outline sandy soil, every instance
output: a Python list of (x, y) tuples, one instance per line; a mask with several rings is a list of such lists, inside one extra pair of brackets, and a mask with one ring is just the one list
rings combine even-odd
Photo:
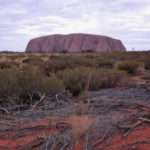
[(60, 96), (61, 103), (57, 104), (55, 101), (51, 101), (47, 99), (39, 106), (33, 111), (32, 109), (30, 110), (15, 112), (10, 115), (4, 116), (0, 121), (0, 150), (149, 150), (150, 144), (150, 93), (147, 89), (141, 88), (131, 88), (129, 89), (108, 89), (102, 90), (98, 92), (89, 92), (86, 99), (83, 100), (83, 102), (71, 102), (69, 98), (66, 99)]

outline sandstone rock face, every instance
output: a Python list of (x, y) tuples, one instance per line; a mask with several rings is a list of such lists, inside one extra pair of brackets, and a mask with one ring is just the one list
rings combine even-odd
[(28, 43), (26, 50), (26, 52), (32, 52), (51, 53), (68, 52), (72, 53), (77, 52), (103, 52), (122, 51), (126, 51), (126, 49), (125, 47), (120, 40), (114, 39), (113, 38), (104, 36), (87, 34), (72, 34), (64, 35), (60, 34), (56, 34), (54, 35), (46, 36), (33, 39)]

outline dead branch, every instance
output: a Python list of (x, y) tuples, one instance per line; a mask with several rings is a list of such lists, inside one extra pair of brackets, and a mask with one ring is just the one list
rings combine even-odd
[(138, 119), (144, 122), (150, 123), (150, 119), (142, 117), (141, 117)]
[(33, 105), (31, 110), (33, 111), (33, 109), (34, 111), (36, 107), (45, 100), (45, 94), (41, 96), (40, 100)]
[(2, 107), (0, 107), (0, 111), (5, 112), (3, 113), (9, 114), (9, 112), (6, 108)]
[(55, 95), (56, 99), (56, 103), (59, 104), (60, 102), (59, 98), (57, 97), (60, 95), (57, 94)]
[(150, 107), (144, 104), (139, 103), (135, 103), (137, 104), (134, 106), (147, 111), (150, 112)]
[(103, 136), (104, 137), (102, 137), (98, 140), (96, 142), (93, 146), (95, 147), (101, 144), (109, 135), (110, 130), (111, 129), (107, 130)]
[(139, 120), (141, 121), (137, 121), (136, 123), (129, 125), (119, 125), (117, 126), (121, 129), (127, 130), (124, 135), (125, 136), (126, 136), (137, 127), (143, 123), (143, 121)]

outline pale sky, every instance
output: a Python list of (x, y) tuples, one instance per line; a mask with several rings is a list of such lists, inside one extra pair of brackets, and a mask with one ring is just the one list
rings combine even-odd
[(109, 36), (116, 38), (121, 39), (128, 50), (130, 50), (133, 48), (136, 50), (150, 50), (150, 0), (0, 0), (0, 50), (19, 51), (24, 51), (27, 44), (29, 40), (36, 37), (45, 35), (63, 33), (63, 34), (72, 33), (88, 33), (104, 35)]

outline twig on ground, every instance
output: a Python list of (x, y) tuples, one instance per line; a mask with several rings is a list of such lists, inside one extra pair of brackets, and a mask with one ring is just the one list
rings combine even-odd
[(41, 96), (40, 100), (33, 105), (32, 107), (32, 111), (35, 110), (35, 109), (38, 105), (44, 101), (45, 97), (45, 95)]
[(138, 119), (144, 122), (150, 123), (150, 119), (142, 117), (141, 117)]
[(2, 107), (0, 107), (0, 111), (2, 111), (7, 114), (9, 114), (9, 112), (6, 108)]
[(150, 112), (150, 106), (145, 105), (147, 104), (136, 103), (135, 107), (137, 107), (141, 109), (145, 109), (143, 110)]
[(129, 133), (138, 126), (142, 124), (144, 122), (140, 120), (141, 121), (138, 121), (135, 123), (131, 125), (124, 125), (120, 126), (122, 125), (117, 126), (121, 129), (126, 129), (127, 130), (124, 135), (124, 136), (128, 136)]
[(95, 147), (101, 144), (109, 135), (110, 129), (106, 131), (102, 138), (101, 138), (97, 141), (96, 142), (93, 146)]
[(0, 124), (2, 124), (8, 126), (15, 126), (17, 124), (10, 122), (2, 120), (4, 121), (1, 121), (0, 119)]
[(57, 97), (60, 95), (57, 94), (55, 95), (56, 99), (56, 103), (59, 104), (60, 102), (59, 98)]

